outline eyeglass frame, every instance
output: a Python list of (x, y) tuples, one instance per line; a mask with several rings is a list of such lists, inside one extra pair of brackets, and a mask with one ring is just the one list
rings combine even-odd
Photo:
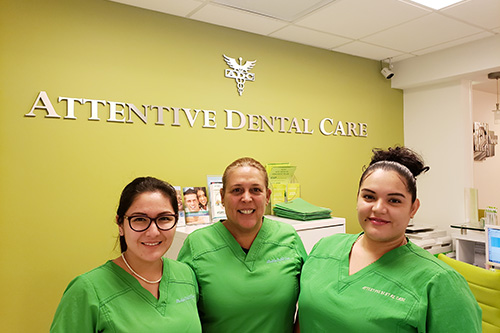
[[(138, 215), (128, 216), (124, 215), (124, 219), (128, 219), (130, 229), (136, 232), (143, 232), (149, 229), (150, 228), (152, 223), (154, 222), (158, 230), (163, 231), (167, 231), (172, 229), (177, 225), (178, 219), (178, 214), (162, 214), (162, 215), (155, 217), (157, 218), (152, 218), (146, 215)], [(148, 225), (145, 229), (139, 231), (133, 228), (131, 224), (130, 218), (134, 218), (132, 217), (141, 217), (149, 219), (150, 221)], [(173, 216), (175, 219), (174, 224), (169, 228), (168, 229), (160, 228), (157, 223), (157, 219), (158, 219), (166, 216)]]

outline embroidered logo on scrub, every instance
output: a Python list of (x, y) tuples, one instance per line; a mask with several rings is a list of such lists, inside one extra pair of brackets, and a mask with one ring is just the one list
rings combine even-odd
[(176, 303), (182, 303), (190, 300), (195, 299), (195, 295), (191, 294), (192, 295), (189, 295), (183, 298), (179, 299), (176, 300)]
[(395, 295), (389, 292), (384, 291), (373, 288), (372, 287), (364, 286), (362, 289), (370, 292), (379, 294), (386, 297), (390, 297), (390, 298), (398, 301), (405, 302), (406, 300), (405, 298)]
[(277, 263), (289, 260), (292, 258), (289, 257), (280, 257), (282, 258), (272, 259), (268, 259), (266, 263)]

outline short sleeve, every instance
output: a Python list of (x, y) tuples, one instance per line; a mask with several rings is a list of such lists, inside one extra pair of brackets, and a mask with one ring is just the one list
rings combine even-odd
[(177, 259), (179, 261), (188, 264), (194, 272), (194, 270), (193, 255), (191, 247), (190, 239), (189, 235), (184, 242), (184, 243), (179, 252)]
[(324, 239), (325, 238), (322, 238), (316, 242), (313, 246), (309, 254), (309, 256), (313, 254), (317, 249), (317, 248), (321, 246), (321, 244)]
[(441, 273), (436, 275), (428, 285), (429, 291), (429, 303), (427, 317), (427, 332), (433, 333), (444, 332), (466, 332), (470, 333), (481, 332), (481, 328), (482, 312), (467, 283), (463, 277), (454, 271), (445, 270)]
[(79, 276), (70, 282), (64, 293), (56, 311), (50, 330), (51, 333), (77, 332), (92, 332), (97, 331), (97, 324), (99, 313), (99, 301), (92, 285), (85, 276)]
[(296, 238), (296, 250), (299, 256), (302, 260), (302, 264), (304, 264), (307, 258), (307, 253), (303, 244), (302, 240), (298, 234), (297, 232), (295, 236)]

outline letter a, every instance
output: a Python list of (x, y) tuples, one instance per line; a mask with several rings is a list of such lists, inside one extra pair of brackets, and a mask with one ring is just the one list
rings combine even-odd
[[(48, 114), (44, 117), (55, 118), (60, 118), (60, 116), (56, 113), (54, 108), (48, 97), (47, 93), (44, 91), (40, 91), (40, 92), (31, 110), (28, 114), (24, 114), (28, 117), (33, 117), (37, 116), (34, 113), (35, 109), (40, 109), (45, 110)], [(43, 105), (36, 105), (41, 101)]]

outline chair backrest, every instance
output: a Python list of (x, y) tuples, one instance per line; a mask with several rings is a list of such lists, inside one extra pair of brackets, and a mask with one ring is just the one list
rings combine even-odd
[(488, 270), (463, 262), (450, 258), (443, 254), (439, 254), (438, 258), (446, 263), (462, 275), (467, 281), (473, 294), (482, 310), (482, 328), (484, 332), (500, 333), (500, 271), (494, 271)]

